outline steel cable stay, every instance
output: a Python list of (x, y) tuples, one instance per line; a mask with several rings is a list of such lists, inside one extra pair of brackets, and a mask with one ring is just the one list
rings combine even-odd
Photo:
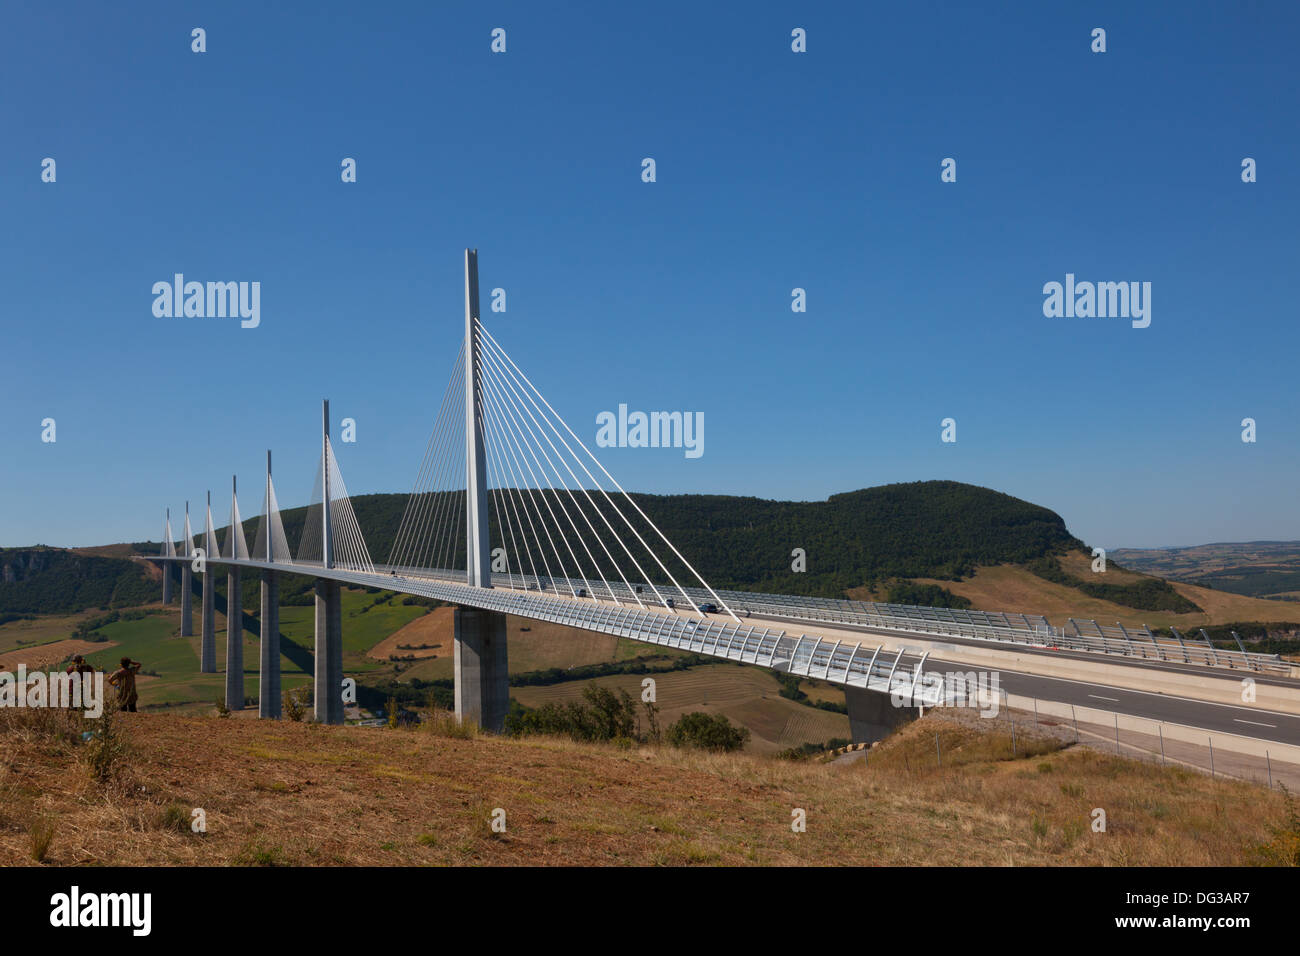
[[(557, 502), (571, 526), (583, 549), (591, 563), (596, 576), (600, 578), (605, 587), (606, 591), (610, 590), (604, 570), (600, 567), (600, 563), (591, 550), (564, 503), (557, 493)], [(575, 510), (587, 525), (589, 530), (595, 535), (595, 530), (591, 523), (557, 468), (538, 442), (537, 447), (541, 452), (552, 472), (559, 481)], [(507, 404), (507, 420), (516, 425), (520, 423), (518, 419), (514, 417), (513, 409)], [(588, 587), (588, 594), (593, 600), (595, 597), (592, 588)], [(491, 373), (483, 379), (485, 383), (491, 381)], [(605, 543), (600, 542), (603, 549)], [(530, 437), (533, 434), (529, 428)], [(607, 556), (609, 550), (605, 548)], [(548, 485), (550, 480), (548, 475)]]
[[(597, 514), (623, 550), (632, 561), (643, 580), (648, 577), (640, 564), (588, 492), (563, 456), (538, 423), (538, 427), (557, 457), (564, 465), (566, 470), (590, 506)], [(588, 527), (597, 539), (614, 569), (628, 591), (635, 597), (637, 592), (628, 581), (617, 561), (610, 552), (603, 538), (592, 525), (590, 520), (580, 503), (575, 501), (575, 506), (579, 511)], [(499, 362), (490, 347), (483, 350), (483, 354), (488, 357), (489, 361), (487, 378), (499, 385), (505, 381), (498, 375), (498, 368), (493, 365), (499, 366)], [(511, 408), (515, 407), (514, 391), (511, 387), (509, 399)], [(524, 411), (528, 413), (530, 419), (536, 424), (536, 418), (527, 407), (523, 406)], [(557, 475), (568, 492), (568, 485), (556, 469)], [(613, 592), (605, 581), (607, 591), (613, 596)], [(546, 456), (549, 464), (551, 458)], [(529, 434), (533, 434), (530, 427)], [(546, 449), (542, 449), (544, 456)], [(571, 498), (574, 496), (569, 492)], [(638, 597), (637, 602), (641, 603)]]
[[(522, 432), (516, 430), (512, 421), (507, 429), (512, 438), (512, 443), (519, 446), (519, 440), (523, 439), (523, 448), (526, 448), (544, 479), (551, 494), (549, 498), (541, 488), (541, 482), (537, 480), (530, 464), (528, 470), (555, 525), (555, 529), (563, 541), (586, 591), (589, 595), (592, 590), (590, 582), (582, 567), (581, 563), (568, 540), (568, 536), (564, 533), (564, 529), (557, 518), (551, 505), (552, 498), (565, 516), (574, 532), (579, 538), (579, 542), (587, 552), (589, 558), (591, 558), (590, 552), (582, 541), (576, 525), (568, 514), (563, 501), (551, 482), (548, 474), (537, 457), (534, 447), (523, 438)], [(491, 375), (483, 379), (485, 390), (489, 395), (495, 396)], [(502, 413), (503, 421), (508, 419), (506, 406), (500, 405), (497, 410)], [(557, 548), (557, 560), (562, 566), (563, 562), (559, 557)], [(524, 460), (526, 465), (528, 460), (525, 456)], [(573, 597), (578, 597), (575, 591)]]
[[(534, 394), (624, 498), (628, 502), (721, 607), (739, 624), (739, 619), (732, 610), (707, 583), (601, 463), (510, 357), (486, 328), (480, 325), (480, 330), (494, 357), (503, 362), (510, 378), (520, 382), (531, 402), (536, 405)], [(611, 499), (610, 504), (677, 589), (689, 603), (689, 599), (684, 589), (637, 530)], [(547, 418), (548, 423), (565, 446), (569, 447), (563, 436)], [(571, 448), (570, 452), (587, 472), (586, 466)], [(604, 493), (604, 489), (592, 475), (592, 482)]]

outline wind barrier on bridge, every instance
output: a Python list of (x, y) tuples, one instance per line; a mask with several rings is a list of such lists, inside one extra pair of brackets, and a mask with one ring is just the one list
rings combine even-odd
[[(733, 611), (755, 615), (871, 627), (929, 635), (994, 641), (1039, 648), (1091, 652), (1165, 662), (1230, 668), (1287, 676), (1293, 667), (1276, 655), (1246, 652), (1238, 637), (1239, 651), (1216, 649), (1203, 631), (1197, 639), (1172, 631), (1174, 637), (1164, 638), (1145, 628), (1106, 627), (1091, 621), (1081, 623), (1071, 619), (1069, 628), (1054, 628), (1044, 616), (912, 606), (787, 595), (719, 590), (715, 592)], [(616, 582), (607, 586), (566, 578), (543, 578), (516, 574), (527, 589), (579, 597), (592, 597), (621, 603), (635, 598), (634, 588)], [(715, 597), (704, 589), (685, 587), (684, 591), (697, 608), (708, 606)], [(460, 572), (434, 572), (434, 576), (454, 575)], [(415, 569), (415, 575), (429, 574)]]
[[(1129, 629), (1070, 619), (1070, 628), (1054, 628), (1043, 616), (911, 606), (788, 595), (688, 588), (681, 589), (693, 603), (691, 611), (710, 607), (716, 595), (738, 614), (860, 626), (940, 637), (957, 637), (1052, 650), (1080, 651), (1148, 660), (1244, 670), (1290, 677), (1295, 667), (1278, 656), (1247, 652), (1235, 633), (1240, 649), (1235, 652), (1214, 647), (1203, 630), (1197, 639), (1173, 631), (1170, 639), (1154, 633), (1147, 628)], [(598, 608), (597, 600), (637, 604), (637, 585), (602, 584), (569, 578), (549, 578), (517, 574), (512, 577), (523, 589), (578, 599), (594, 599), (591, 608)], [(477, 592), (461, 584), (466, 574), (460, 569), (383, 568), (357, 582), (370, 586), (391, 587), (395, 575), (407, 584), (435, 581)], [(487, 593), (528, 596), (507, 588), (495, 588)], [(456, 603), (489, 607), (485, 602), (456, 599)], [(320, 574), (319, 566), (307, 565), (311, 573)], [(424, 594), (404, 587), (395, 589)], [(264, 567), (284, 567), (279, 562)]]
[[(604, 604), (553, 598), (504, 588), (471, 587), (439, 576), (397, 574), (393, 568), (376, 574), (335, 568), (327, 573), (333, 579), (366, 587), (379, 587), (465, 606), (470, 606), (570, 626), (743, 663), (749, 663), (800, 676), (895, 695), (909, 706), (936, 707), (943, 691), (922, 680), (925, 657), (885, 651), (884, 647), (787, 633), (783, 630)], [(283, 565), (253, 561), (240, 564), (283, 571)]]
[(1045, 617), (947, 609), (722, 591), (730, 606), (756, 614), (854, 624), (928, 634), (996, 641), (1050, 649), (1092, 652), (1168, 662), (1248, 670), (1289, 676), (1293, 667), (1276, 655), (1245, 652), (1238, 637), (1239, 651), (1216, 649), (1203, 632), (1200, 638), (1181, 637), (1175, 629), (1173, 639), (1159, 637), (1146, 628), (1103, 627), (1090, 620), (1085, 629), (1071, 619), (1071, 629), (1052, 627)]

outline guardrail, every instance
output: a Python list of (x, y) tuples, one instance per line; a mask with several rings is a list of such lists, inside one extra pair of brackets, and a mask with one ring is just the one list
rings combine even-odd
[[(366, 587), (379, 587), (413, 595), (570, 626), (733, 661), (757, 665), (801, 676), (893, 695), (907, 706), (934, 707), (943, 691), (923, 680), (925, 653), (919, 656), (887, 652), (883, 646), (832, 640), (810, 635), (791, 635), (785, 631), (755, 625), (662, 613), (658, 611), (557, 598), (505, 588), (476, 588), (463, 583), (464, 571), (440, 570), (402, 573), (393, 567), (372, 572), (335, 568), (327, 572), (331, 579)], [(231, 562), (228, 558), (223, 563), (286, 572), (320, 573), (319, 566), (248, 561)]]
[[(1185, 636), (1172, 629), (1173, 639), (1156, 635), (1147, 628), (1126, 629), (1122, 624), (1112, 627), (1071, 619), (1067, 628), (1054, 627), (1043, 615), (938, 608), (752, 592), (716, 591), (717, 595), (732, 611), (806, 621), (849, 624), (939, 636), (951, 636), (1040, 648), (1088, 652), (1291, 676), (1293, 667), (1276, 655), (1248, 652), (1234, 631), (1239, 651), (1216, 649), (1202, 629), (1200, 637)], [(504, 576), (513, 585), (542, 592), (602, 598), (619, 603), (654, 600), (649, 586), (598, 582), (569, 578), (545, 578), (516, 574)], [(660, 593), (677, 598), (684, 591), (696, 608), (716, 602), (713, 594), (702, 588), (672, 589), (659, 585)], [(418, 572), (413, 573), (464, 577), (461, 571)]]
[[(847, 624), (942, 637), (955, 637), (1052, 650), (1079, 651), (1180, 664), (1191, 664), (1291, 677), (1294, 667), (1279, 656), (1248, 652), (1234, 631), (1239, 651), (1216, 649), (1202, 628), (1200, 637), (1188, 637), (1171, 628), (1173, 639), (1157, 635), (1144, 626), (1140, 630), (1069, 619), (1069, 628), (1054, 627), (1041, 615), (936, 608), (802, 596), (731, 591), (711, 592), (702, 588), (673, 588), (657, 585), (661, 595), (678, 599), (685, 593), (693, 611), (720, 600), (736, 613), (835, 624)], [(498, 573), (496, 579), (509, 587), (487, 590), (488, 595), (527, 592), (612, 601), (621, 607), (627, 604), (657, 605), (651, 585), (592, 581), (581, 579)], [(432, 597), (437, 596), (393, 586), (394, 579), (407, 583), (434, 582), (472, 593), (483, 591), (463, 584), (465, 571), (454, 569), (425, 569), (378, 566), (373, 574), (353, 569), (331, 568), (329, 576), (368, 586), (386, 587)], [(320, 564), (303, 563), (287, 564), (249, 561), (241, 564), (299, 573), (320, 573)], [(495, 607), (463, 595), (458, 598), (438, 598), (472, 606)], [(600, 630), (585, 623), (574, 623), (580, 627)]]

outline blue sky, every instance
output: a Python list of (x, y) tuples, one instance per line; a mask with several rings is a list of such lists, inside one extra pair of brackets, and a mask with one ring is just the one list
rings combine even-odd
[[(8, 3), (0, 36), (0, 217), (0, 382), (0, 544), (90, 544), (159, 536), (163, 511), (214, 490), (214, 513), (224, 520), (232, 472), (248, 486), (242, 513), (254, 515), (265, 448), (274, 448), (281, 505), (306, 503), (319, 447), (319, 399), (357, 422), (358, 442), (338, 450), (352, 492), (409, 490), (463, 330), (462, 249), (479, 248), (482, 287), (507, 289), (508, 310), (484, 320), (580, 436), (595, 438), (597, 413), (618, 408), (703, 411), (706, 453), (690, 460), (678, 449), (605, 449), (601, 459), (628, 489), (807, 499), (887, 482), (946, 478), (986, 485), (1056, 509), (1086, 541), (1112, 548), (1300, 537), (1295, 303), (1300, 95), (1293, 43), (1300, 15), (1293, 4), (996, 4), (611, 4), (53, 4)], [(261, 282), (261, 323), (153, 316), (151, 285), (180, 271), (189, 279)], [(1152, 320), (1044, 318), (1042, 286), (1069, 273), (1081, 280), (1152, 282)], [(1258, 183), (1241, 182), (1242, 157), (1258, 160)], [(342, 157), (357, 159), (357, 183), (340, 182)], [(957, 159), (957, 183), (940, 183), (942, 158)], [(1107, 53), (1090, 52), (1092, 28), (1107, 29)], [(191, 28), (207, 30), (207, 53), (191, 53)], [(807, 313), (791, 313), (792, 288), (807, 289)], [(957, 419), (957, 443), (939, 441), (943, 418)], [(493, 27), (508, 31), (505, 54), (489, 51)], [(790, 51), (792, 28), (806, 29), (808, 53)], [(1257, 420), (1258, 442), (1241, 442), (1242, 418)], [(57, 182), (41, 183), (42, 158), (57, 160)], [(57, 443), (40, 441), (45, 417), (57, 420)], [(641, 182), (642, 158), (656, 160), (657, 182)]]

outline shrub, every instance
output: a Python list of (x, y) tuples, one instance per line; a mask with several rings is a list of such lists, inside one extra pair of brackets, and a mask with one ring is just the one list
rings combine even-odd
[(472, 739), (477, 737), (479, 733), (479, 727), (472, 721), (460, 722), (452, 711), (438, 708), (433, 710), (421, 726), (435, 736), (454, 739)]
[(102, 714), (98, 719), (98, 728), (92, 732), (86, 744), (85, 756), (92, 778), (99, 783), (106, 783), (112, 778), (123, 762), (126, 754), (126, 748), (116, 726), (116, 706), (111, 704), (105, 706)]
[(621, 738), (639, 740), (636, 704), (626, 692), (621, 690), (617, 694), (604, 687), (589, 685), (583, 689), (583, 702), (551, 703), (532, 711), (526, 710), (513, 702), (506, 719), (506, 732), (515, 735), (535, 733), (565, 735), (579, 741), (609, 741)]
[(295, 722), (300, 722), (304, 719), (306, 712), (306, 687), (291, 691), (284, 691), (282, 697), (282, 707), (285, 718)]
[(190, 812), (182, 805), (178, 803), (171, 803), (164, 808), (160, 815), (159, 825), (161, 829), (185, 833), (191, 832), (191, 819)]
[(36, 862), (43, 862), (46, 858), (56, 830), (55, 819), (50, 816), (38, 816), (31, 824), (29, 830), (31, 841), (30, 856)]
[(667, 739), (673, 746), (688, 747), (724, 752), (739, 750), (749, 741), (750, 733), (746, 727), (734, 727), (725, 716), (696, 712), (683, 715), (667, 729)]
[(921, 584), (910, 582), (900, 582), (891, 586), (886, 597), (886, 602), (891, 604), (910, 605), (958, 609), (968, 609), (973, 605), (970, 600), (936, 584)]

